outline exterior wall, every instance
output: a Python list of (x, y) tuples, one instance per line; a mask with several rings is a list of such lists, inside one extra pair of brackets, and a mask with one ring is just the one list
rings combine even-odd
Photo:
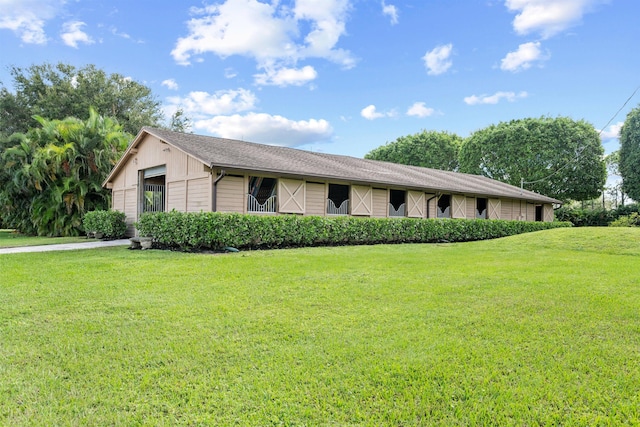
[(306, 182), (306, 206), (305, 215), (326, 216), (326, 184)]
[(372, 201), (373, 207), (371, 216), (374, 217), (383, 218), (388, 216), (388, 206), (389, 202), (388, 189), (374, 188), (372, 191)]
[(427, 204), (426, 208), (427, 212), (427, 217), (430, 218), (436, 218), (437, 216), (437, 197), (435, 197), (435, 194), (426, 193), (425, 196), (425, 203)]
[(187, 180), (186, 182), (187, 186), (186, 199), (186, 211), (189, 212), (211, 211), (211, 182), (210, 175), (204, 177), (195, 179)]
[(247, 190), (244, 177), (226, 176), (217, 183), (217, 211), (222, 212), (228, 212), (245, 213), (246, 209), (246, 196)]
[(536, 217), (535, 216), (535, 206), (537, 205), (530, 203), (526, 203), (526, 216), (523, 220), (530, 221), (535, 221)]
[(471, 219), (475, 219), (476, 217), (476, 198), (474, 197), (467, 197), (466, 200), (466, 218)]
[(500, 211), (500, 215), (499, 218), (501, 219), (510, 220), (514, 219), (513, 216), (513, 204), (512, 200), (508, 199), (501, 199), (500, 202), (501, 207)]

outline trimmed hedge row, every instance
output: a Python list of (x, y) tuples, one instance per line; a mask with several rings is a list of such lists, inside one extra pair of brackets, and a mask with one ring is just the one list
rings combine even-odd
[(607, 226), (621, 217), (628, 216), (633, 213), (640, 213), (640, 205), (634, 203), (627, 205), (618, 207), (617, 209), (607, 210), (602, 208), (590, 209), (584, 209), (580, 208), (563, 206), (555, 210), (555, 218), (559, 221), (570, 221), (575, 227), (590, 226)]
[(489, 239), (552, 228), (572, 226), (566, 222), (533, 222), (494, 220), (378, 218), (299, 216), (291, 215), (268, 216), (205, 212), (197, 213), (185, 213), (174, 211), (143, 214), (136, 226), (141, 236), (153, 237), (155, 246), (167, 248), (185, 250), (212, 249), (221, 249), (225, 247), (244, 248), (274, 248), (331, 245), (349, 245), (391, 243), (402, 243), (457, 242)]
[(83, 218), (83, 227), (87, 235), (101, 235), (106, 239), (114, 239), (123, 237), (126, 232), (127, 226), (125, 221), (126, 217), (125, 213), (111, 210), (107, 211), (103, 210), (92, 211), (86, 212)]

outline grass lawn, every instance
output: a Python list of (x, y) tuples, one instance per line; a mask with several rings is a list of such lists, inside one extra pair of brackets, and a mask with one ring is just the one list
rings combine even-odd
[(23, 235), (13, 230), (5, 229), (0, 229), (0, 248), (44, 245), (59, 244), (83, 242), (89, 241), (86, 236), (72, 237), (36, 237)]
[(108, 248), (85, 251), (0, 255), (0, 425), (416, 425), (583, 426), (640, 424), (640, 228), (578, 228), (551, 230), (490, 241), (455, 244), (407, 245), (297, 249), (214, 255)]

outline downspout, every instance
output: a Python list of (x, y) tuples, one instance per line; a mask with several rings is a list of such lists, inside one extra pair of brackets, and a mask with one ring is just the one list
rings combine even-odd
[(430, 198), (426, 201), (427, 214), (427, 218), (430, 218), (429, 213), (429, 202), (435, 198), (439, 197), (438, 196), (437, 193)]
[[(217, 178), (213, 181), (212, 194), (212, 212), (216, 212), (217, 210), (217, 185), (220, 180), (226, 175), (225, 169), (221, 169), (220, 175), (216, 177)], [(213, 175), (213, 169), (213, 164), (211, 164), (211, 169)]]

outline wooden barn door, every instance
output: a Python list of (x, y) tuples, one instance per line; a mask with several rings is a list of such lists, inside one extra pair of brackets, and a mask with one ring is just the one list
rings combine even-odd
[(372, 188), (370, 187), (353, 185), (351, 188), (351, 200), (352, 204), (351, 215), (356, 215), (371, 216), (372, 212)]
[(425, 199), (425, 194), (421, 192), (413, 191), (408, 191), (407, 194), (408, 197), (407, 202), (407, 217), (423, 218), (426, 216), (425, 213), (426, 206)]
[(501, 215), (501, 200), (499, 199), (489, 199), (488, 208), (488, 218), (491, 219), (500, 219)]
[(452, 218), (466, 218), (466, 197), (459, 195), (452, 195)]
[(554, 219), (554, 212), (553, 208), (551, 204), (546, 204), (544, 205), (543, 206), (543, 220), (546, 222), (552, 222)]
[(304, 214), (305, 210), (305, 202), (306, 198), (305, 191), (305, 184), (303, 180), (279, 179), (278, 195), (279, 201), (279, 213), (291, 213)]

